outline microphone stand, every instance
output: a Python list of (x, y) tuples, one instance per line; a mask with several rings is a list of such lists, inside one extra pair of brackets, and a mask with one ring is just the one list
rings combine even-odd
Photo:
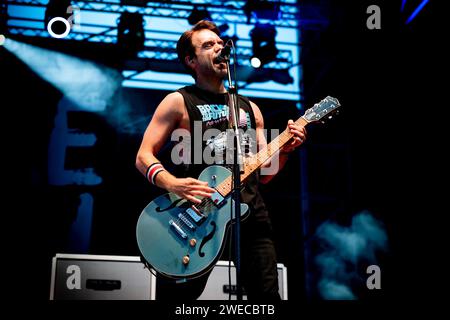
[[(234, 232), (236, 281), (236, 286), (237, 300), (242, 300), (243, 293), (241, 283), (241, 261), (240, 238), (240, 227), (241, 205), (240, 196), (241, 178), (241, 173), (244, 173), (243, 161), (242, 160), (241, 140), (238, 123), (239, 123), (239, 109), (237, 95), (237, 86), (233, 85), (231, 77), (230, 66), (230, 59), (229, 56), (225, 61), (227, 67), (228, 83), (228, 98), (230, 119), (229, 123), (234, 131), (232, 153), (233, 151), (232, 172), (232, 198), (234, 201)], [(234, 65), (236, 62), (236, 57), (234, 57)], [(233, 52), (235, 52), (233, 42)], [(234, 73), (234, 79), (236, 79), (236, 75)], [(231, 207), (232, 211), (233, 213), (233, 207)]]

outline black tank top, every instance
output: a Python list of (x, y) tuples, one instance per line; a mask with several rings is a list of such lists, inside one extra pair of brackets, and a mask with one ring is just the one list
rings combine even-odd
[[(215, 165), (222, 165), (229, 168), (225, 161), (226, 145), (225, 132), (228, 128), (228, 106), (227, 102), (228, 98), (228, 93), (218, 94), (213, 93), (201, 89), (194, 85), (184, 87), (176, 91), (182, 94), (189, 117), (191, 137), (189, 163), (181, 165), (181, 171), (179, 167), (178, 173), (185, 177), (192, 177), (197, 178), (203, 169), (210, 165), (204, 162), (204, 157), (198, 154), (199, 148), (194, 146), (194, 138), (196, 143), (202, 142), (201, 149), (202, 153), (208, 147), (208, 154), (214, 155)], [(270, 230), (270, 222), (268, 213), (266, 207), (258, 189), (259, 179), (259, 170), (256, 170), (253, 174), (248, 177), (241, 192), (241, 201), (248, 204), (250, 208), (250, 214), (245, 224), (262, 223), (268, 224)], [(239, 128), (243, 130), (242, 152), (247, 156), (251, 156), (256, 147), (256, 126), (254, 114), (248, 99), (239, 95), (238, 102), (240, 110), (239, 123)], [(214, 129), (213, 134), (203, 135), (209, 129)], [(201, 135), (193, 135), (194, 129), (198, 134), (201, 128)], [(194, 147), (197, 152), (197, 157), (195, 160)]]

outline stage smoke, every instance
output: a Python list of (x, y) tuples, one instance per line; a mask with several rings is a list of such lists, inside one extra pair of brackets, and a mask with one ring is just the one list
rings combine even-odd
[(357, 295), (352, 291), (352, 284), (357, 283), (364, 283), (368, 275), (361, 272), (361, 267), (365, 272), (367, 265), (376, 264), (376, 252), (387, 249), (387, 235), (383, 228), (383, 224), (377, 220), (367, 211), (363, 211), (353, 217), (351, 225), (347, 227), (341, 226), (331, 222), (326, 222), (319, 226), (317, 230), (316, 235), (323, 249), (321, 253), (316, 257), (315, 261), (320, 269), (320, 277), (318, 285), (319, 292), (323, 299), (331, 299), (346, 300), (357, 299)]

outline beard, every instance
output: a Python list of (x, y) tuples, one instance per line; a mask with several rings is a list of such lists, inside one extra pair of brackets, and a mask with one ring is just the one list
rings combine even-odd
[(218, 76), (222, 78), (223, 79), (225, 79), (228, 73), (226, 64), (222, 62), (222, 63), (214, 65), (219, 67), (216, 67)]
[(201, 72), (204, 76), (209, 77), (216, 77), (221, 79), (225, 79), (227, 75), (227, 68), (225, 63), (224, 62), (220, 63), (216, 63), (210, 62), (212, 63), (204, 65), (201, 69)]

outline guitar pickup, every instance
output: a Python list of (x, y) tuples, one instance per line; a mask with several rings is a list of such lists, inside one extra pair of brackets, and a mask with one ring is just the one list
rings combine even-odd
[(191, 207), (186, 210), (186, 212), (188, 215), (196, 224), (200, 224), (205, 218), (205, 217), (193, 204)]

